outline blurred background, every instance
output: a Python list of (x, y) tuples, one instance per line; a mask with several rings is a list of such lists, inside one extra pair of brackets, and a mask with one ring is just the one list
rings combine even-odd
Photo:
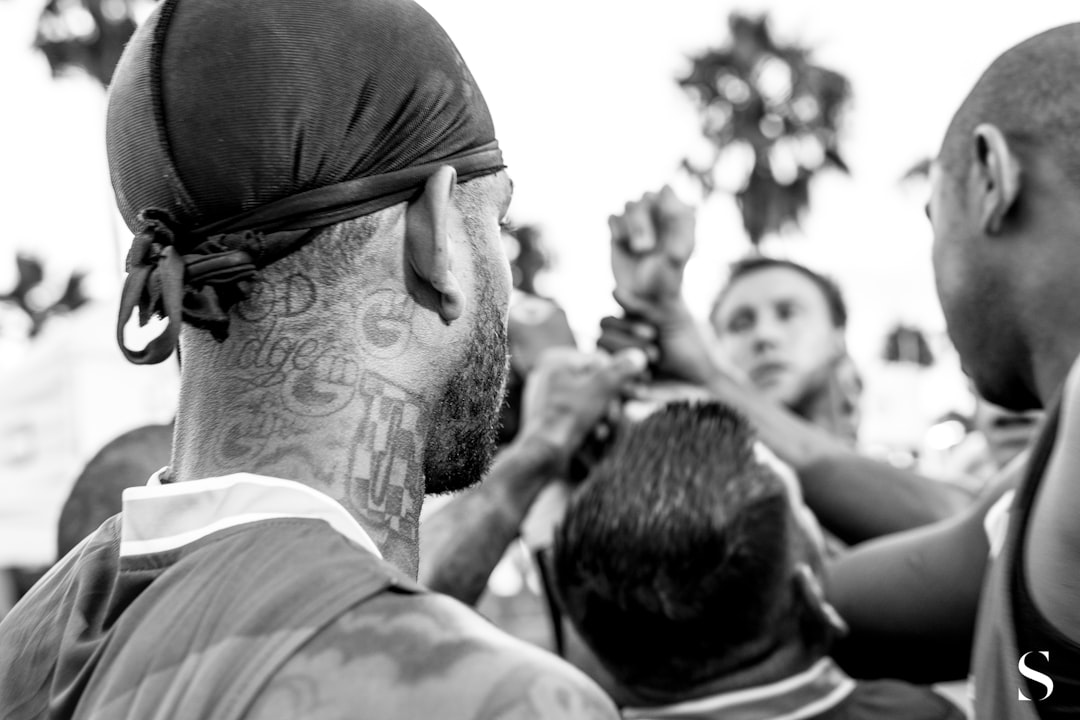
[[(797, 260), (838, 280), (850, 305), (849, 349), (864, 382), (860, 443), (867, 452), (944, 476), (956, 471), (956, 452), (971, 429), (974, 402), (947, 339), (933, 286), (925, 172), (955, 108), (981, 72), (1001, 51), (1035, 32), (1076, 19), (1076, 6), (1064, 0), (1032, 0), (1005, 10), (972, 0), (921, 0), (887, 5), (849, 0), (739, 0), (669, 0), (663, 4), (607, 1), (512, 3), (489, 0), (420, 0), (453, 37), (485, 93), (515, 185), (511, 219), (520, 229), (509, 242), (519, 280), (563, 306), (580, 347), (593, 347), (600, 318), (618, 310), (611, 297), (607, 218), (630, 200), (669, 182), (684, 199), (698, 206), (698, 244), (685, 281), (690, 302), (703, 321), (732, 261), (755, 249)], [(129, 234), (115, 210), (104, 154), (105, 87), (126, 36), (153, 6), (148, 0), (0, 0), (0, 206), (4, 228), (0, 235), (0, 568), (45, 565), (53, 560), (59, 506), (82, 465), (107, 441), (130, 428), (171, 419), (178, 385), (175, 363), (139, 368), (125, 364), (115, 344), (113, 327)]]

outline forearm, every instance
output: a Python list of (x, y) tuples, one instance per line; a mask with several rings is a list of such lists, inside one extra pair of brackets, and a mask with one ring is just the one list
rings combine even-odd
[(777, 456), (797, 471), (823, 457), (848, 451), (840, 441), (740, 383), (717, 362), (681, 297), (677, 301), (651, 306), (649, 320), (657, 327), (661, 357), (660, 369), (666, 375), (705, 387), (714, 397), (741, 411), (755, 427), (759, 436)]
[(967, 674), (977, 606), (988, 549), (980, 527), (974, 522), (967, 528), (955, 520), (861, 545), (833, 562), (828, 573), (827, 596), (850, 626), (850, 636), (839, 642), (832, 653), (849, 672), (860, 677), (893, 677), (914, 682), (928, 683), (962, 678)]
[(963, 677), (967, 672), (976, 615), (989, 553), (989, 544), (984, 526), (988, 512), (1008, 490), (1015, 488), (1023, 471), (1023, 464), (1015, 463), (999, 474), (971, 506), (950, 520), (859, 545), (832, 562), (828, 567), (827, 596), (851, 627), (851, 635), (839, 644), (833, 653), (850, 672), (861, 677), (894, 677), (916, 682), (934, 682)]
[(849, 451), (823, 456), (801, 468), (798, 473), (806, 501), (826, 527), (844, 541), (853, 544), (885, 535), (931, 524), (954, 516), (972, 504), (973, 496), (956, 485), (923, 477), (913, 472)]
[(784, 408), (740, 386), (717, 372), (710, 379), (708, 387), (717, 397), (741, 410), (755, 427), (761, 440), (797, 472), (808, 505), (828, 529), (846, 542), (853, 543), (942, 520), (970, 505), (971, 497), (967, 492), (955, 486), (930, 479), (860, 455), (843, 442)]
[(563, 463), (561, 451), (548, 443), (533, 437), (520, 437), (500, 452), (482, 484), (459, 495), (425, 521), (421, 526), (419, 580), (428, 587), (471, 605), (477, 602), (485, 589), (488, 578), (510, 544), (518, 535), (521, 523), (540, 492), (552, 478), (557, 476)]
[(722, 371), (714, 370), (708, 378), (707, 387), (716, 397), (741, 411), (754, 426), (761, 440), (781, 459), (797, 472), (827, 457), (847, 454), (851, 452), (845, 444), (785, 408), (728, 378)]

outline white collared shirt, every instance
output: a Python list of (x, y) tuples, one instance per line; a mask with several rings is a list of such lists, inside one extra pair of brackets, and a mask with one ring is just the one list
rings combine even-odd
[(373, 540), (342, 505), (326, 494), (298, 482), (249, 473), (241, 473), (163, 485), (159, 479), (164, 469), (152, 475), (146, 486), (124, 489), (120, 556), (129, 556), (160, 552), (178, 548), (221, 530), (263, 520), (283, 518), (306, 518), (323, 520), (338, 532), (378, 557), (382, 557)]

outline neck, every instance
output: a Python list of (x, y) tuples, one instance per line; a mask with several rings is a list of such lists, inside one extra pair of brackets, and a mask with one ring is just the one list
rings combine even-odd
[(1032, 359), (1032, 384), (1044, 409), (1048, 407), (1062, 388), (1071, 369), (1080, 354), (1080, 339), (1060, 333), (1056, 335), (1050, 334), (1045, 342), (1033, 344)]
[(1028, 182), (1036, 183), (1029, 196), (1032, 202), (1041, 204), (1030, 209), (1029, 216), (1040, 220), (1041, 224), (1031, 230), (1027, 239), (1008, 242), (1024, 257), (1003, 259), (1010, 265), (1009, 273), (1017, 285), (1002, 297), (1017, 313), (1018, 337), (1011, 339), (1016, 351), (1024, 353), (1031, 359), (1021, 380), (1045, 409), (1061, 390), (1071, 368), (1080, 352), (1080, 309), (1071, 290), (1075, 285), (1075, 268), (1080, 261), (1080, 239), (1075, 230), (1080, 224), (1080, 204), (1075, 203), (1071, 192), (1072, 184), (1062, 175), (1059, 162), (1040, 153), (1034, 159)]
[[(184, 377), (173, 458), (173, 478), (181, 481), (240, 472), (251, 472), (300, 482), (319, 490), (339, 502), (369, 534), (386, 559), (411, 577), (416, 576), (418, 557), (418, 529), (424, 489), (422, 426), (427, 414), (426, 402), (371, 370), (362, 370), (351, 360), (344, 356), (310, 364), (315, 373), (271, 371), (243, 376), (225, 374), (223, 382), (190, 382)], [(221, 378), (223, 374), (207, 374), (203, 377)]]
[(795, 405), (790, 408), (795, 414), (832, 435), (854, 442), (855, 438), (852, 431), (852, 423), (846, 422), (843, 412), (843, 398), (834, 383), (830, 381), (811, 391)]

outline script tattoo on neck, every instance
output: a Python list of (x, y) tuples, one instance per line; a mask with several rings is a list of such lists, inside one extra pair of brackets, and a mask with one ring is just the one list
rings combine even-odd
[[(215, 460), (228, 469), (253, 470), (266, 463), (266, 454), (271, 448), (280, 459), (286, 442), (311, 432), (314, 426), (306, 419), (330, 416), (344, 409), (353, 399), (361, 370), (345, 336), (326, 333), (315, 312), (320, 300), (316, 283), (298, 271), (275, 283), (256, 281), (249, 299), (237, 306), (238, 343), (227, 351), (222, 360), (231, 421), (224, 428), (216, 445)], [(258, 323), (257, 331), (244, 333), (245, 325)]]
[(352, 398), (361, 371), (348, 343), (341, 337), (326, 333), (313, 320), (305, 322), (305, 317), (317, 306), (318, 296), (315, 283), (303, 274), (295, 273), (275, 285), (258, 283), (250, 301), (239, 305), (238, 313), (243, 320), (263, 322), (267, 326), (258, 336), (243, 340), (228, 363), (236, 372), (232, 379), (243, 391), (279, 387), (285, 408), (298, 415), (315, 417), (331, 415), (343, 409)]
[(423, 499), (423, 452), (427, 405), (424, 397), (364, 364), (365, 355), (375, 361), (392, 361), (414, 347), (415, 304), (406, 292), (378, 287), (356, 300), (349, 322), (358, 324), (339, 333), (321, 312), (320, 286), (299, 272), (273, 284), (259, 283), (250, 302), (241, 305), (240, 323), (257, 323), (256, 332), (237, 333), (237, 343), (220, 362), (225, 371), (229, 420), (215, 440), (216, 460), (223, 470), (261, 472), (316, 484), (341, 502), (362, 523), (387, 557), (403, 567), (415, 567), (418, 541), (418, 518)]
[(287, 414), (269, 409), (264, 404), (252, 403), (244, 403), (236, 406), (238, 419), (228, 424), (219, 441), (216, 452), (218, 461), (227, 468), (250, 469), (265, 452), (271, 441), (277, 438), (296, 436), (305, 430), (298, 419)]

